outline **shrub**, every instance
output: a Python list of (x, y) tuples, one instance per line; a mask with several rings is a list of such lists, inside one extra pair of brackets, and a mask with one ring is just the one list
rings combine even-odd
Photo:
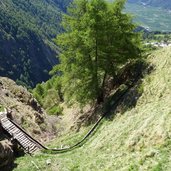
[(51, 107), (53, 108), (48, 109), (47, 113), (48, 111), (48, 114), (53, 115), (62, 115), (63, 113), (62, 114), (63, 108), (59, 106), (54, 105), (56, 106)]

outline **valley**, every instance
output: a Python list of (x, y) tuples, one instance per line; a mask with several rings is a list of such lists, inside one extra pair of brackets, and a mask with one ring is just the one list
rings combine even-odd
[[(62, 1), (55, 1), (55, 0), (46, 2), (45, 0), (33, 1), (25, 1), (21, 0), (13, 1), (8, 0), (0, 2), (0, 12), (1, 16), (0, 21), (0, 45), (1, 43), (0, 52), (0, 76), (6, 76), (15, 80), (19, 84), (23, 85), (29, 88), (35, 87), (37, 83), (48, 80), (50, 77), (49, 72), (55, 64), (59, 63), (58, 58), (59, 49), (53, 41), (57, 34), (61, 33), (62, 29), (60, 25), (61, 15), (66, 12), (66, 8), (71, 1), (70, 0)], [(142, 26), (151, 31), (159, 31), (170, 32), (170, 26), (171, 28), (170, 19), (170, 11), (167, 9), (159, 8), (159, 4), (155, 6), (152, 2), (145, 6), (140, 3), (133, 1), (128, 1), (126, 8), (126, 12), (128, 12), (135, 17), (134, 20), (137, 24)]]
[(53, 66), (58, 63), (57, 54), (58, 56), (59, 51), (58, 47), (54, 43), (52, 39), (59, 33), (62, 31), (60, 24), (62, 12), (63, 14), (66, 9), (67, 1), (60, 1), (62, 2), (52, 1), (40, 0), (36, 1), (32, 0), (28, 1), (20, 0), (15, 1), (8, 0), (0, 2), (0, 76), (6, 76), (29, 88), (34, 87), (37, 83), (48, 80), (50, 77), (48, 72), (52, 69)]
[(5, 171), (141, 171), (171, 171), (170, 159), (171, 141), (171, 76), (171, 4), (169, 0), (130, 0), (126, 1), (122, 0), (107, 0), (76, 0), (69, 6), (71, 0), (0, 0), (0, 134), (0, 170)]
[(137, 24), (142, 26), (149, 30), (150, 31), (158, 31), (167, 32), (171, 32), (171, 22), (170, 24), (171, 16), (171, 11), (158, 7), (146, 6), (134, 3), (128, 3), (126, 4), (126, 8), (125, 10), (129, 13), (135, 17), (134, 20)]
[[(148, 62), (155, 67), (151, 74), (145, 76), (141, 85), (142, 95), (137, 101), (136, 106), (124, 112), (119, 112), (113, 111), (110, 118), (105, 118), (95, 132), (95, 134), (82, 146), (70, 152), (58, 154), (50, 154), (38, 153), (32, 159), (28, 156), (18, 158), (16, 162), (19, 164), (15, 171), (24, 170), (36, 171), (36, 167), (30, 162), (33, 160), (40, 170), (56, 171), (57, 170), (83, 170), (87, 171), (92, 170), (127, 170), (125, 171), (142, 170), (147, 171), (162, 170), (169, 171), (171, 166), (170, 163), (170, 152), (171, 148), (170, 143), (171, 122), (170, 115), (171, 107), (169, 102), (171, 98), (170, 89), (170, 67), (171, 63), (170, 58), (171, 47), (167, 47), (153, 52), (148, 58)], [(88, 131), (89, 127), (82, 127), (82, 129), (77, 133), (65, 135), (50, 142), (50, 147), (59, 147), (72, 144), (80, 139)], [(47, 165), (47, 161), (51, 161), (49, 165)]]
[(133, 3), (140, 4), (144, 6), (148, 6), (159, 7), (165, 9), (169, 9), (167, 10), (171, 9), (171, 1), (169, 0), (128, 0), (128, 2)]

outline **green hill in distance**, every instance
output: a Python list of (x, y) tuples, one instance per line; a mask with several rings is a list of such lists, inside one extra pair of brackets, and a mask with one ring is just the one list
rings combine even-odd
[[(73, 0), (26, 0), (1, 0), (0, 3), (0, 76), (5, 76), (10, 78), (16, 81), (20, 84), (25, 85), (30, 87), (34, 87), (37, 83), (48, 80), (50, 77), (48, 73), (54, 65), (58, 63), (57, 54), (58, 56), (58, 47), (54, 44), (52, 40), (56, 35), (62, 31), (60, 24), (62, 12), (66, 12), (67, 5)], [(161, 3), (158, 1), (149, 1), (147, 6), (142, 5), (142, 3), (147, 3), (147, 1), (139, 1), (129, 0), (125, 10), (135, 16), (135, 22), (152, 31), (164, 31), (171, 32), (170, 13), (168, 10), (150, 6), (150, 5), (157, 6), (163, 6), (165, 3), (168, 8), (171, 1), (160, 1)]]
[(128, 0), (128, 2), (134, 3), (138, 3), (144, 5), (148, 5), (156, 7), (161, 7), (167, 9), (171, 9), (171, 1), (169, 0)]
[[(128, 0), (125, 7), (125, 11), (129, 13), (133, 16), (134, 21), (139, 25), (142, 26), (151, 31), (152, 31), (171, 32), (171, 17), (170, 13), (171, 5), (171, 1), (169, 0)], [(108, 1), (112, 2), (115, 0), (109, 0)]]
[(163, 8), (150, 6), (145, 6), (141, 4), (135, 3), (127, 3), (126, 6), (126, 12), (127, 12), (134, 16), (134, 20), (137, 24), (146, 28), (150, 30), (151, 31), (158, 31), (167, 32), (171, 32), (171, 18), (170, 11)]

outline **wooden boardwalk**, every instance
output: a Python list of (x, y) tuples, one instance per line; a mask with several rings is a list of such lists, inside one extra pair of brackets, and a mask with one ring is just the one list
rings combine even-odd
[[(109, 112), (109, 111), (104, 112), (103, 114), (97, 121), (94, 125), (82, 139), (75, 144), (73, 145), (62, 148), (50, 148), (46, 147), (43, 145), (38, 141), (32, 137), (23, 129), (17, 124), (14, 121), (7, 117), (8, 112), (6, 111), (2, 112), (0, 112), (0, 124), (5, 131), (14, 139), (19, 143), (26, 153), (30, 153), (31, 154), (38, 150), (45, 150), (45, 152), (60, 153), (66, 152), (74, 149), (81, 146), (88, 138), (94, 131), (102, 120)], [(122, 89), (118, 89), (113, 97), (114, 104), (112, 101), (112, 111), (115, 107), (116, 108), (120, 101), (123, 97), (128, 91), (132, 86), (126, 86), (126, 88)]]
[(39, 142), (28, 134), (27, 132), (12, 120), (11, 119), (7, 117), (7, 111), (3, 112), (0, 112), (0, 124), (5, 131), (10, 135), (12, 139), (14, 139), (19, 143), (26, 153), (32, 154), (33, 153), (38, 150), (47, 150), (50, 152), (54, 152), (59, 153), (69, 151), (73, 149), (82, 145), (85, 140), (89, 137), (101, 121), (103, 119), (104, 115), (101, 117), (99, 119), (86, 135), (79, 141), (75, 144), (71, 146), (69, 146), (62, 148), (51, 148), (51, 149), (46, 147)]
[[(77, 147), (80, 147), (94, 131), (105, 116), (109, 113), (110, 113), (110, 110), (103, 113), (103, 114), (97, 121), (94, 125), (82, 139), (75, 144), (71, 146), (69, 146), (62, 148), (50, 148), (46, 147), (43, 145), (38, 141), (32, 137), (23, 129), (17, 124), (14, 121), (7, 117), (7, 115), (8, 113), (6, 109), (4, 112), (0, 112), (0, 124), (5, 131), (14, 139), (19, 143), (26, 153), (30, 153), (31, 154), (38, 150), (43, 150), (50, 152), (62, 153), (65, 152), (72, 150)], [(112, 104), (110, 104), (112, 108), (112, 110), (116, 109), (117, 105), (121, 102), (120, 101), (124, 96), (134, 85), (138, 80), (137, 80), (130, 84), (123, 89), (118, 88), (118, 89), (115, 93), (112, 98)]]
[(9, 134), (10, 134), (11, 138), (15, 140), (19, 143), (26, 153), (30, 153), (31, 154), (38, 150), (42, 149), (46, 149), (47, 148), (42, 145), (36, 140), (26, 133), (25, 130), (24, 130), (20, 127), (13, 121), (8, 118), (7, 116), (7, 112), (6, 111), (4, 112), (0, 112), (0, 123), (3, 129)]

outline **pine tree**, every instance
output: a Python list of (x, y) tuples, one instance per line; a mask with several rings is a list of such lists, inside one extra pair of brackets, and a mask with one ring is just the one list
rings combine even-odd
[(53, 72), (62, 73), (62, 84), (64, 88), (64, 94), (68, 102), (72, 102), (77, 101), (82, 104), (88, 103), (96, 100), (98, 104), (103, 101), (104, 95), (105, 83), (107, 76), (114, 77), (120, 66), (125, 64), (128, 60), (139, 58), (141, 53), (139, 35), (134, 32), (135, 26), (132, 22), (131, 18), (126, 14), (122, 12), (126, 0), (117, 0), (113, 3), (108, 3), (104, 0), (75, 0), (68, 10), (68, 15), (63, 16), (63, 26), (66, 31), (57, 37), (56, 42), (61, 47), (60, 61), (60, 65), (54, 67)]

